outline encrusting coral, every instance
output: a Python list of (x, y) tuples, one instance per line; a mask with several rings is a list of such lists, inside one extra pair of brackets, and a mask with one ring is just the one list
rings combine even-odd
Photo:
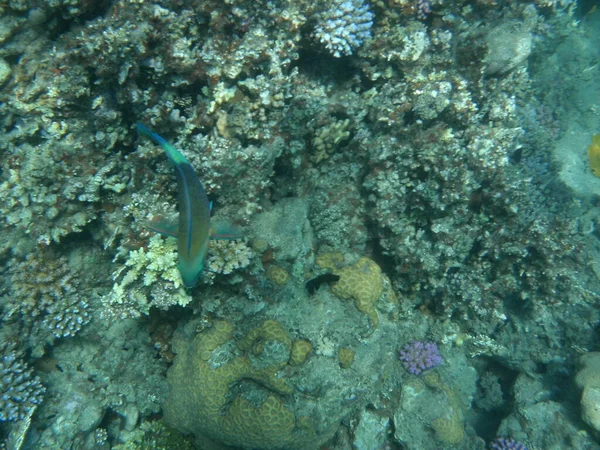
[[(473, 392), (464, 380), (469, 368), (452, 366), (452, 358), (477, 354), (481, 372), (508, 373), (505, 405), (498, 409), (500, 431), (518, 432), (530, 447), (546, 448), (549, 442), (568, 442), (576, 449), (595, 447), (592, 435), (581, 433), (572, 415), (553, 413), (562, 400), (542, 392), (537, 403), (523, 401), (516, 381), (534, 372), (541, 385), (552, 386), (569, 367), (573, 348), (595, 348), (600, 282), (596, 176), (600, 174), (600, 138), (594, 136), (584, 165), (585, 143), (568, 144), (590, 130), (570, 130), (571, 124), (594, 124), (597, 105), (580, 93), (596, 89), (597, 18), (573, 0), (495, 1), (388, 0), (169, 2), (64, 0), (47, 2), (15, 0), (0, 5), (0, 286), (0, 338), (18, 343), (17, 360), (36, 368), (49, 394), (32, 417), (32, 448), (99, 448), (136, 443), (144, 426), (157, 419), (166, 390), (165, 365), (175, 360), (168, 377), (174, 391), (164, 410), (177, 428), (224, 444), (254, 448), (343, 446), (360, 448), (360, 443), (417, 448), (482, 447), (476, 426), (490, 411), (474, 410), (465, 420), (443, 387), (437, 390), (441, 413), (420, 421), (433, 408), (407, 379), (439, 373), (445, 383), (458, 372), (465, 394), (460, 406), (467, 408)], [(133, 128), (136, 121), (145, 122), (177, 147), (197, 172), (218, 214), (247, 226), (256, 258), (244, 240), (212, 243), (198, 287), (186, 292), (181, 285), (173, 242), (141, 231), (151, 213), (175, 213), (178, 189), (161, 149), (139, 139)], [(399, 342), (431, 339), (452, 350), (443, 366), (412, 378), (393, 354)], [(548, 418), (519, 431), (523, 417), (542, 417)], [(395, 405), (413, 397), (411, 412)], [(338, 252), (329, 263), (320, 264), (327, 251)], [(181, 341), (187, 327), (195, 331), (187, 344)], [(0, 437), (12, 424), (1, 423)], [(335, 444), (324, 442), (338, 431)]]

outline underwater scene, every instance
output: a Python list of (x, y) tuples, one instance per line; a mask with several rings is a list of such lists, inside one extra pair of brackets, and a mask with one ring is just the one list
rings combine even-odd
[(600, 450), (600, 3), (587, 0), (3, 0), (0, 5), (0, 450)]

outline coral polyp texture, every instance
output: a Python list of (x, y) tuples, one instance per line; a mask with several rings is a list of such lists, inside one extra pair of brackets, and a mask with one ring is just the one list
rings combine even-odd
[(418, 375), (424, 371), (440, 365), (443, 363), (443, 359), (436, 344), (432, 342), (413, 341), (404, 345), (399, 353), (399, 358), (406, 370), (411, 374)]
[(350, 300), (354, 300), (357, 309), (368, 317), (372, 329), (377, 328), (379, 321), (376, 306), (377, 302), (383, 294), (383, 277), (380, 267), (373, 261), (365, 257), (360, 258), (356, 263), (343, 267), (339, 267), (344, 256), (334, 253), (320, 255), (317, 259), (317, 264), (322, 268), (333, 270), (333, 273), (339, 276), (339, 280), (332, 284), (332, 292), (337, 296), (343, 299)]

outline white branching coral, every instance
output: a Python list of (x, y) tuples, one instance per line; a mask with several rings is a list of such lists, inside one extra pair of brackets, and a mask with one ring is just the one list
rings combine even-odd
[[(102, 299), (106, 308), (104, 314), (107, 318), (115, 316), (123, 318), (137, 317), (143, 314), (148, 314), (151, 307), (165, 310), (174, 305), (186, 306), (191, 302), (192, 298), (185, 289), (177, 265), (177, 243), (175, 239), (164, 239), (159, 235), (155, 235), (149, 241), (148, 247), (130, 251), (124, 265), (114, 272), (113, 277), (115, 283), (110, 293)], [(247, 267), (253, 254), (244, 241), (210, 241), (209, 254), (206, 266), (207, 273), (215, 273), (230, 274), (233, 270)]]
[(235, 270), (247, 267), (250, 263), (253, 254), (251, 250), (244, 241), (238, 240), (233, 241), (223, 240), (216, 240), (210, 242), (208, 262), (206, 267), (212, 272), (225, 274), (229, 274)]
[(177, 266), (177, 247), (175, 239), (163, 239), (160, 235), (156, 235), (151, 238), (147, 249), (142, 248), (130, 251), (128, 257), (123, 266), (113, 273), (115, 284), (111, 292), (102, 299), (107, 308), (104, 315), (123, 317), (136, 317), (142, 314), (148, 314), (150, 307), (154, 306), (160, 309), (167, 309), (174, 304), (184, 306), (190, 303), (192, 299), (185, 291)]

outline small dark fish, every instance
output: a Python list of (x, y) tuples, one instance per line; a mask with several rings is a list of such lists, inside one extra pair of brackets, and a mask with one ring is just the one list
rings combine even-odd
[(327, 273), (318, 276), (308, 281), (305, 285), (307, 290), (310, 295), (313, 295), (319, 288), (323, 283), (328, 283), (337, 281), (341, 278), (339, 276), (331, 273)]

